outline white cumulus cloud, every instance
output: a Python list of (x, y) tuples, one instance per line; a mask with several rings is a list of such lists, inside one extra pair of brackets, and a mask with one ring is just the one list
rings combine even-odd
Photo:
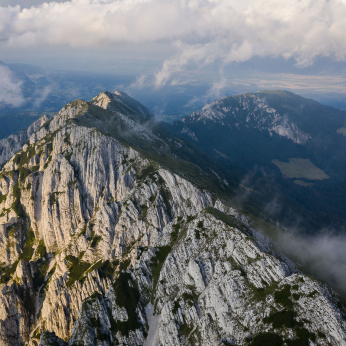
[(7, 66), (0, 65), (0, 103), (1, 103), (15, 107), (19, 107), (25, 102), (23, 97), (21, 87), (23, 82), (16, 80), (11, 71)]
[(156, 85), (160, 86), (172, 80), (175, 74), (184, 69), (190, 64), (201, 66), (217, 61), (224, 65), (234, 62), (246, 61), (254, 56), (294, 58), (298, 66), (306, 66), (312, 63), (316, 57), (329, 57), (335, 60), (346, 60), (346, 41), (344, 35), (346, 31), (346, 3), (340, 0), (293, 0), (284, 2), (280, 0), (195, 0), (73, 0), (69, 2), (51, 2), (25, 9), (18, 6), (0, 7), (0, 40), (12, 47), (23, 47), (39, 45), (65, 45), (73, 47), (94, 47), (108, 45), (114, 46), (126, 44), (170, 42), (176, 47), (176, 54), (164, 62), (161, 70), (156, 73)]

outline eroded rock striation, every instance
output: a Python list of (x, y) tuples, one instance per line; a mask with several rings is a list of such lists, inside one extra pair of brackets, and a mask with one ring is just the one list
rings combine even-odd
[(2, 167), (4, 163), (8, 161), (12, 156), (22, 149), (23, 145), (27, 142), (31, 135), (39, 129), (45, 122), (49, 120), (49, 118), (46, 114), (32, 124), (27, 130), (24, 130), (17, 134), (12, 135), (4, 139), (0, 140), (0, 167)]
[(155, 125), (147, 109), (123, 93), (102, 93), (90, 102), (78, 100), (69, 104), (30, 135), (29, 141), (4, 166), (0, 175), (0, 254), (1, 258), (0, 311), (0, 345), (247, 345), (262, 345), (264, 340), (292, 345), (298, 341), (305, 345), (346, 345), (345, 309), (341, 300), (328, 286), (300, 272), (292, 261), (272, 250), (269, 241), (251, 227), (246, 217), (219, 198), (212, 182), (227, 192), (229, 184), (216, 173), (209, 173), (183, 158), (184, 150), (191, 151), (182, 141)]
[(208, 122), (215, 123), (235, 129), (250, 128), (256, 129), (260, 131), (267, 132), (272, 136), (273, 133), (286, 138), (297, 144), (304, 144), (311, 138), (311, 134), (307, 133), (300, 129), (298, 125), (288, 115), (271, 106), (269, 102), (267, 102), (265, 93), (247, 93), (230, 97), (225, 97), (204, 106), (202, 110), (195, 112), (188, 116), (181, 119), (177, 122), (182, 122), (185, 126), (180, 133), (187, 133), (192, 139), (196, 140), (195, 134), (188, 128), (189, 124), (195, 124), (199, 122), (205, 123)]

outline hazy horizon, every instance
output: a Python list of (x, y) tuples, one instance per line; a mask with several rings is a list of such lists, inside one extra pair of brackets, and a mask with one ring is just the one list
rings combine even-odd
[[(120, 1), (82, 0), (44, 2), (39, 0), (0, 0), (0, 60), (7, 64), (28, 64), (40, 67), (43, 75), (51, 74), (55, 71), (84, 72), (114, 76), (114, 85), (118, 85), (117, 76), (130, 76), (131, 82), (123, 86), (125, 91), (142, 100), (143, 94), (159, 95), (165, 92), (179, 93), (178, 86), (185, 86), (184, 92), (190, 95), (185, 101), (188, 108), (194, 103), (198, 105), (226, 95), (264, 89), (284, 89), (338, 108), (346, 108), (346, 42), (344, 38), (346, 9), (346, 2), (341, 0), (323, 1), (292, 1), (284, 4), (279, 0), (265, 1), (250, 0), (240, 3), (232, 0), (196, 0), (192, 1), (124, 0)], [(7, 66), (0, 65), (0, 103), (13, 107), (23, 106), (25, 76), (11, 72)], [(51, 79), (50, 86), (42, 90), (38, 88), (34, 96), (39, 104), (55, 90), (59, 82)], [(167, 113), (162, 104), (156, 104), (152, 110), (158, 114)], [(36, 82), (41, 71), (35, 71), (28, 77)], [(185, 88), (191, 85), (199, 88)]]

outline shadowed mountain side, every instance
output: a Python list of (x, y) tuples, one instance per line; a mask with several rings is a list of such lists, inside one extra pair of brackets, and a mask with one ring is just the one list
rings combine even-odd
[[(346, 223), (346, 153), (344, 149), (346, 145), (346, 138), (340, 131), (346, 121), (346, 111), (338, 110), (285, 91), (262, 91), (257, 93), (249, 93), (223, 98), (205, 106), (201, 111), (195, 112), (170, 125), (164, 125), (176, 135), (189, 140), (196, 146), (216, 159), (226, 167), (230, 164), (240, 167), (248, 172), (241, 185), (248, 188), (241, 199), (264, 207), (259, 211), (268, 218), (274, 218), (289, 227), (298, 228), (311, 234), (325, 228), (335, 232), (344, 232)], [(293, 167), (292, 162), (310, 162), (314, 170), (308, 176), (300, 171), (306, 169), (302, 165)], [(280, 166), (295, 170), (294, 176), (288, 175), (277, 166), (278, 161)]]

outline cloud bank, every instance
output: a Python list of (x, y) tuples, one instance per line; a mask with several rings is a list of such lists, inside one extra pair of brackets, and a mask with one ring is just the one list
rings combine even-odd
[(0, 65), (0, 105), (1, 103), (15, 107), (19, 107), (25, 102), (21, 91), (22, 81), (17, 81), (13, 75), (10, 69), (6, 66)]
[(315, 236), (305, 237), (287, 233), (278, 234), (276, 241), (279, 245), (286, 253), (290, 258), (295, 260), (303, 271), (306, 271), (310, 274), (327, 283), (340, 294), (346, 297), (346, 254), (345, 250), (346, 242), (346, 237), (342, 235), (323, 234)]
[(75, 47), (117, 46), (125, 44), (169, 42), (175, 46), (176, 54), (164, 62), (161, 70), (156, 73), (156, 85), (160, 86), (170, 82), (175, 75), (191, 64), (201, 66), (217, 61), (224, 65), (234, 62), (246, 61), (254, 56), (294, 58), (298, 66), (306, 66), (312, 63), (316, 57), (329, 57), (336, 60), (346, 60), (346, 41), (344, 37), (346, 30), (346, 3), (340, 0), (293, 0), (284, 2), (279, 0), (195, 0), (74, 0), (62, 3), (52, 2), (22, 10), (20, 6), (0, 7), (0, 42), (11, 47), (25, 47), (39, 45), (64, 45)]

